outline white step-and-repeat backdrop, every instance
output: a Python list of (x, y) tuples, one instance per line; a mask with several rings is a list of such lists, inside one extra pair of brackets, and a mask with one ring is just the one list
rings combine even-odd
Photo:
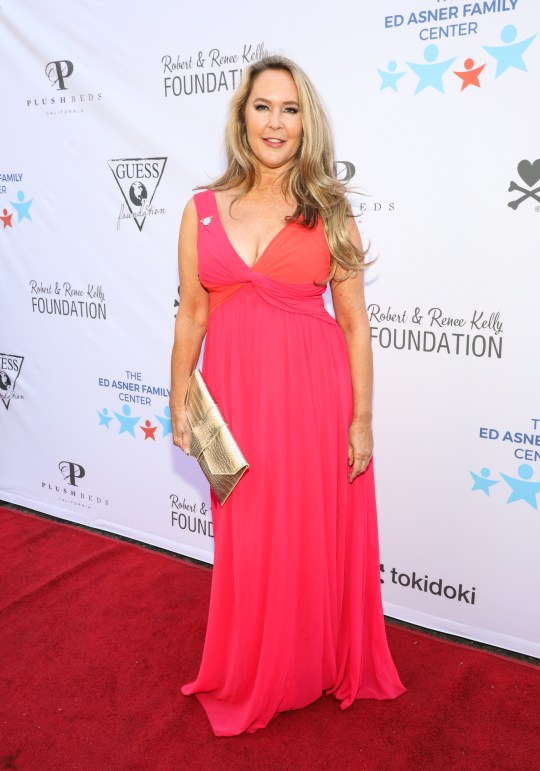
[(540, 16), (536, 0), (477, 2), (402, 0), (290, 4), (275, 13), (254, 3), (209, 1), (190, 8), (161, 0), (152, 3), (69, 1), (5, 0), (0, 8), (2, 92), (0, 171), (0, 419), (1, 433), (0, 498), (212, 563), (213, 537), (206, 482), (192, 461), (173, 447), (168, 403), (170, 349), (179, 294), (176, 251), (180, 214), (194, 187), (218, 175), (223, 167), (222, 137), (227, 103), (245, 67), (268, 51), (295, 58), (314, 80), (333, 119), (340, 177), (349, 180), (359, 226), (377, 261), (365, 274), (376, 369), (375, 428), (383, 594), (388, 615), (540, 657), (538, 594), (540, 586), (540, 444), (539, 313), (540, 143), (539, 138)]

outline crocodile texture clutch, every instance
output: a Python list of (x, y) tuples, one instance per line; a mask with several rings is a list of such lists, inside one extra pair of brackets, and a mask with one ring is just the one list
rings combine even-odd
[(249, 466), (221, 414), (217, 405), (210, 394), (200, 371), (196, 368), (189, 379), (185, 400), (186, 414), (191, 427), (191, 439), (190, 454), (195, 457), (221, 505), (225, 502), (242, 476)]

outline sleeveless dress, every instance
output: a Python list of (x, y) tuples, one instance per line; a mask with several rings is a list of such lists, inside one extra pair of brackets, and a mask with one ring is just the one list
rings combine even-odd
[(352, 484), (347, 480), (348, 428), (352, 415), (352, 390), (347, 348), (342, 330), (323, 305), (324, 286), (315, 286), (329, 273), (330, 253), (321, 222), (312, 231), (294, 223), (285, 224), (250, 269), (235, 251), (220, 220), (213, 190), (194, 195), (198, 219), (198, 267), (200, 280), (209, 292), (210, 306), (202, 373), (250, 467), (222, 507), (211, 491), (214, 538), (214, 562), (207, 627), (200, 668), (195, 680), (181, 687), (183, 695), (196, 694), (217, 737), (261, 730), (277, 713), (310, 705), (324, 693), (334, 695), (344, 710), (357, 698), (392, 699), (404, 692), (387, 645), (382, 608), (373, 463)]

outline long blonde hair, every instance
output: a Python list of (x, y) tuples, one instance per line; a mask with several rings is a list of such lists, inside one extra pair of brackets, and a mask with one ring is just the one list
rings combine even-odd
[(334, 278), (338, 265), (346, 271), (341, 281), (365, 267), (365, 256), (367, 252), (359, 249), (352, 243), (348, 228), (348, 218), (353, 216), (346, 195), (345, 184), (336, 179), (333, 139), (328, 119), (316, 90), (307, 76), (299, 66), (285, 57), (272, 55), (264, 57), (244, 70), (242, 80), (230, 103), (225, 133), (225, 145), (228, 165), (224, 174), (212, 184), (203, 187), (215, 190), (228, 190), (239, 187), (239, 193), (233, 200), (239, 200), (252, 190), (256, 181), (256, 170), (251, 149), (247, 140), (245, 110), (256, 77), (265, 70), (278, 70), (288, 72), (294, 80), (298, 93), (303, 129), (303, 137), (294, 162), (283, 176), (282, 187), (284, 195), (290, 195), (297, 204), (296, 212), (286, 219), (313, 229), (321, 217), (331, 255), (330, 271), (327, 280)]

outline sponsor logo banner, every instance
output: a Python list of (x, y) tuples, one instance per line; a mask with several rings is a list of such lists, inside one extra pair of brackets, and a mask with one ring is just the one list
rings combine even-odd
[(204, 536), (212, 539), (214, 538), (211, 514), (204, 501), (194, 502), (174, 493), (169, 496), (170, 504), (170, 527)]
[(241, 80), (243, 68), (267, 55), (264, 43), (246, 43), (237, 50), (227, 50), (215, 47), (210, 49), (184, 53), (166, 54), (161, 58), (164, 97), (187, 97), (195, 95), (217, 93), (221, 91), (234, 91)]
[(11, 399), (24, 399), (22, 395), (15, 393), (16, 383), (21, 370), (24, 357), (16, 355), (0, 353), (0, 397), (7, 411), (8, 410)]
[[(141, 372), (129, 370), (125, 370), (123, 376), (115, 378), (98, 377), (98, 385), (115, 395), (121, 406), (113, 407), (104, 406), (97, 410), (98, 426), (112, 434), (129, 436), (133, 439), (138, 439), (151, 444), (172, 434), (172, 425), (170, 409), (168, 402), (170, 393), (169, 388), (145, 382)], [(156, 408), (153, 404), (155, 396), (167, 400), (163, 408)]]
[[(468, 471), (473, 482), (470, 492), (481, 493), (494, 500), (503, 500), (507, 504), (519, 503), (521, 508), (528, 506), (536, 510), (538, 509), (538, 495), (540, 491), (540, 478), (532, 464), (540, 462), (540, 418), (531, 418), (527, 427), (519, 426), (517, 431), (512, 428), (489, 425), (480, 426), (478, 430), (478, 438), (486, 445), (486, 456), (491, 455), (493, 459), (490, 465)], [(491, 448), (508, 452), (513, 456), (514, 462), (510, 468), (506, 461), (500, 461)], [(494, 470), (502, 465), (506, 471)]]
[[(394, 200), (379, 196), (375, 197), (367, 192), (359, 192), (354, 189), (348, 191), (348, 197), (353, 215), (359, 222), (363, 221), (364, 215), (373, 213), (376, 214), (383, 212), (394, 212), (396, 208), (396, 204)], [(350, 161), (336, 161), (334, 168), (337, 179), (346, 185), (353, 179), (356, 174), (356, 167), (354, 163)]]
[(0, 207), (0, 232), (16, 229), (22, 223), (23, 226), (32, 221), (31, 209), (33, 202), (33, 197), (29, 196), (23, 188), (23, 172), (3, 171), (0, 174)]
[[(508, 206), (515, 211), (523, 204), (528, 207), (535, 202), (540, 204), (540, 186), (537, 185), (540, 180), (540, 159), (531, 161), (524, 159), (519, 162), (517, 166), (517, 173), (522, 181), (518, 182), (511, 180), (507, 191), (519, 195), (506, 203)], [(540, 213), (540, 206), (536, 204), (535, 211)], [(522, 187), (524, 183), (527, 187)]]
[(29, 283), (32, 312), (47, 315), (56, 315), (91, 319), (96, 320), (106, 320), (107, 314), (105, 295), (102, 284), (88, 283), (84, 286), (74, 285), (70, 282), (63, 282), (57, 281), (48, 283), (32, 279)]
[(469, 587), (460, 583), (450, 582), (440, 577), (435, 577), (414, 571), (408, 572), (395, 567), (388, 567), (381, 563), (380, 568), (382, 585), (386, 582), (413, 591), (439, 597), (443, 599), (456, 601), (468, 605), (474, 605), (476, 601), (476, 586)]
[(57, 473), (55, 479), (51, 481), (42, 481), (41, 488), (43, 492), (48, 493), (61, 503), (77, 509), (81, 509), (89, 511), (109, 506), (108, 498), (88, 488), (88, 476), (86, 468), (79, 463), (69, 460), (60, 460), (57, 465)]
[(165, 209), (152, 206), (153, 199), (162, 177), (167, 159), (166, 157), (153, 157), (151, 158), (128, 158), (109, 160), (108, 164), (122, 194), (123, 200), (117, 222), (117, 231), (123, 221), (132, 219), (141, 233), (147, 216), (165, 214)]
[[(529, 72), (525, 61), (538, 34), (517, 26), (516, 14), (519, 0), (490, 0), (486, 2), (458, 2), (420, 11), (404, 2), (400, 13), (381, 15), (381, 24), (389, 42), (386, 63), (375, 66), (379, 90), (392, 93), (403, 92), (416, 95), (430, 91), (460, 93), (470, 90), (474, 92), (482, 87), (486, 81), (495, 81), (500, 77)], [(410, 51), (402, 61), (395, 58), (396, 36), (412, 36)], [(498, 35), (483, 31), (483, 18), (494, 16), (500, 19), (501, 25)]]
[(54, 116), (83, 113), (90, 107), (102, 100), (102, 93), (94, 91), (90, 92), (82, 90), (78, 85), (76, 74), (72, 81), (76, 68), (74, 62), (67, 60), (52, 60), (45, 64), (43, 71), (50, 88), (48, 92), (42, 91), (40, 95), (26, 98), (26, 107), (31, 110), (36, 109), (43, 111), (48, 116)]
[(385, 349), (452, 355), (459, 355), (480, 358), (484, 357), (501, 359), (503, 351), (503, 325), (500, 312), (474, 309), (467, 315), (462, 316), (436, 306), (430, 307), (425, 310), (421, 307), (395, 309), (390, 306), (383, 307), (376, 303), (371, 303), (367, 307), (371, 330), (371, 339), (373, 344)]

